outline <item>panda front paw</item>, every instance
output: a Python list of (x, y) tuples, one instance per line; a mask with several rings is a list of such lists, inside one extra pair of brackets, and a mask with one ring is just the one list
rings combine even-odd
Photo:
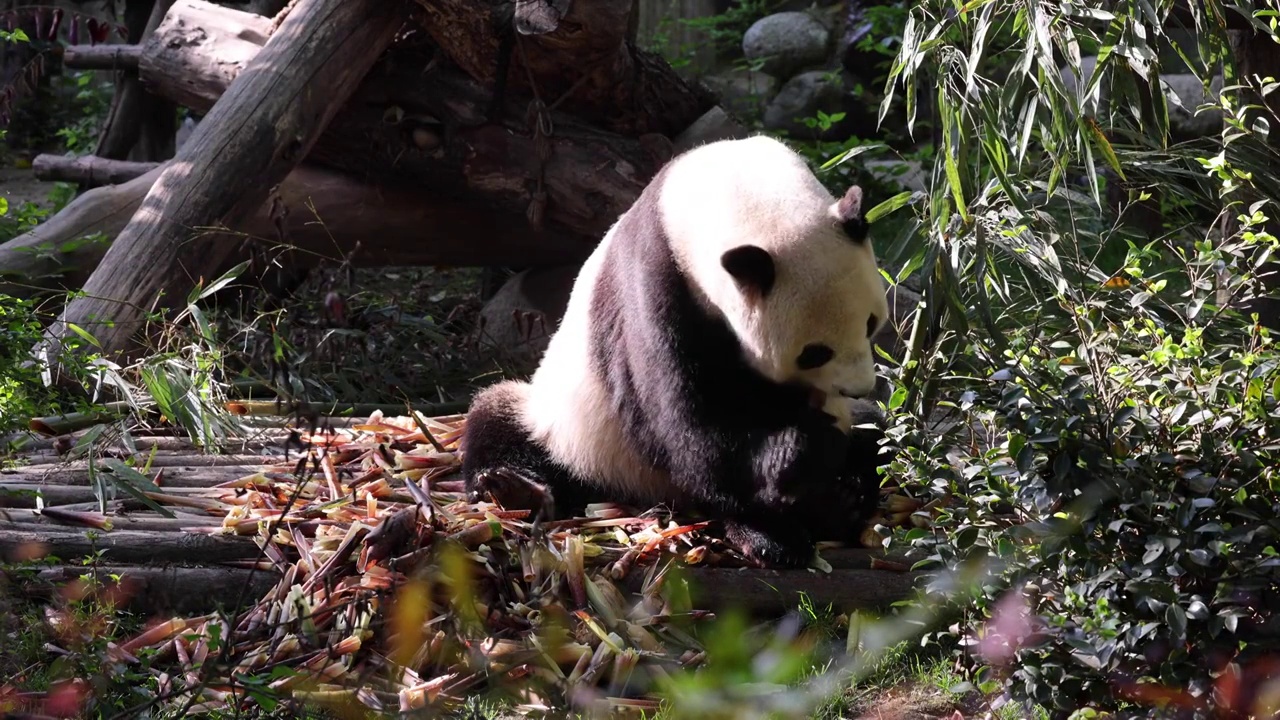
[(534, 513), (535, 517), (545, 520), (555, 518), (555, 499), (551, 489), (545, 484), (508, 469), (493, 469), (477, 473), (469, 496), (470, 502), (477, 502), (486, 492), (494, 502), (506, 510), (528, 510)]
[(737, 522), (725, 522), (726, 530), (726, 539), (749, 559), (763, 566), (788, 567), (806, 567), (814, 556), (815, 545), (805, 528), (796, 527), (780, 532), (775, 530), (767, 533), (757, 528)]

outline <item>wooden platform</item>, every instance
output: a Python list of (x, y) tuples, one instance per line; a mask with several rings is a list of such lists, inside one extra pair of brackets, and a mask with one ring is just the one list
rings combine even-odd
[[(533, 526), (525, 512), (465, 501), (456, 450), (465, 417), (384, 418), (376, 414), (364, 420), (322, 423), (340, 426), (321, 433), (286, 427), (266, 428), (212, 455), (177, 437), (134, 434), (129, 443), (92, 446), (92, 463), (78, 434), (41, 439), (25, 450), (22, 464), (0, 471), (0, 547), (10, 588), (55, 604), (92, 593), (154, 620), (145, 632), (115, 647), (116, 660), (133, 663), (142, 648), (158, 652), (146, 668), (158, 678), (195, 677), (195, 658), (207, 655), (214, 634), (233, 643), (227, 663), (207, 667), (192, 709), (250, 705), (233, 678), (278, 664), (299, 672), (271, 682), (272, 689), (306, 695), (298, 677), (365, 707), (413, 710), (459, 702), (479, 685), (541, 678), (547, 693), (574, 692), (612, 680), (603, 703), (655, 709), (652, 689), (671, 668), (699, 666), (706, 652), (689, 630), (729, 607), (776, 616), (796, 609), (803, 599), (836, 612), (883, 607), (908, 596), (917, 578), (903, 559), (868, 550), (825, 548), (812, 570), (751, 568), (715, 535), (712, 525), (608, 504), (589, 507), (588, 516)], [(307, 450), (283, 451), (287, 437)]]

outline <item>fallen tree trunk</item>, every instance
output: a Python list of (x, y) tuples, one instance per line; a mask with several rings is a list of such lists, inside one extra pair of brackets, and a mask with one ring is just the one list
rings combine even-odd
[[(528, 215), (537, 198), (544, 196), (546, 227), (577, 236), (592, 246), (632, 203), (667, 157), (649, 150), (640, 140), (604, 132), (562, 112), (552, 112), (546, 166), (539, 160), (542, 143), (523, 120), (527, 104), (511, 98), (503, 121), (487, 123), (490, 90), (446, 63), (421, 35), (403, 40), (386, 53), (341, 112), (336, 115), (308, 157), (308, 161), (343, 170), (357, 178), (414, 185), (445, 197), (478, 199), (517, 218)], [(208, 110), (264, 43), (270, 20), (198, 0), (179, 0), (140, 50), (139, 75), (149, 90), (199, 112)], [(479, 264), (522, 264), (496, 255)], [(651, 107), (665, 107), (676, 101), (657, 97)]]
[(171, 307), (202, 278), (209, 279), (236, 248), (207, 238), (188, 239), (193, 229), (214, 225), (224, 218), (234, 224), (262, 205), (271, 187), (283, 180), (310, 150), (326, 125), (391, 41), (402, 24), (404, 5), (386, 0), (304, 0), (294, 7), (261, 51), (236, 78), (175, 159), (162, 172), (142, 206), (118, 237), (84, 286), (84, 294), (73, 299), (47, 331), (38, 355), (47, 361), (60, 381), (62, 357), (74, 326), (96, 338), (96, 350), (113, 360), (132, 347), (149, 307)]
[(56, 181), (75, 182), (91, 187), (124, 183), (143, 175), (160, 166), (161, 162), (139, 162), (92, 156), (71, 157), (48, 154), (40, 154), (33, 160), (32, 167), (35, 177), (43, 181)]
[[(246, 243), (263, 251), (290, 249), (285, 260), (292, 267), (310, 267), (322, 262), (348, 261), (355, 267), (410, 266), (470, 266), (486, 264), (495, 258), (519, 266), (556, 265), (580, 261), (592, 247), (578, 237), (550, 231), (538, 232), (525, 227), (525, 218), (495, 211), (478, 201), (430, 197), (409, 187), (362, 183), (341, 172), (305, 165), (295, 169), (251, 216), (220, 233), (208, 228), (204, 234), (211, 240), (236, 246)], [(44, 289), (76, 290), (83, 285), (112, 242), (129, 222), (164, 169), (160, 166), (122, 184), (95, 188), (79, 196), (53, 218), (0, 246), (0, 293), (26, 298)], [(96, 158), (71, 161), (93, 167), (100, 166)], [(59, 172), (46, 165), (46, 172)]]

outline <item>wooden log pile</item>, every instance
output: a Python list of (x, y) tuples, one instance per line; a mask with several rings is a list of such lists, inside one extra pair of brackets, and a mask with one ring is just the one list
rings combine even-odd
[[(30, 578), (7, 581), (23, 593), (59, 598), (97, 592), (134, 611), (180, 613), (120, 645), (118, 661), (132, 664), (146, 647), (158, 652), (146, 671), (174, 676), (207, 673), (174, 700), (204, 707), (241, 707), (250, 700), (234, 691), (229, 675), (283, 664), (368, 707), (437, 708), (449, 706), (469, 692), (518, 680), (526, 687), (554, 686), (570, 693), (601, 693), (643, 704), (662, 669), (697, 665), (704, 656), (688, 625), (735, 607), (774, 615), (794, 608), (804, 592), (818, 606), (833, 602), (837, 611), (884, 607), (909, 595), (917, 578), (906, 558), (863, 549), (823, 548), (824, 568), (774, 571), (750, 566), (717, 536), (714, 524), (608, 504), (591, 507), (585, 516), (533, 526), (526, 512), (466, 500), (458, 474), (463, 417), (386, 417), (378, 413), (336, 429), (278, 428), (226, 456), (198, 455), (179, 438), (134, 435), (132, 456), (148, 484), (122, 476), (99, 478), (100, 484), (134, 487), (104, 504), (93, 496), (94, 475), (114, 467), (99, 455), (131, 456), (124, 445), (96, 450), (96, 472), (85, 459), (49, 463), (47, 453), (73, 444), (59, 438), (32, 447), (27, 457), (42, 462), (0, 472), (0, 558), (10, 563), (59, 557)], [(214, 628), (233, 649), (225, 663), (202, 666), (187, 659), (206, 651)], [(299, 698), (316, 689), (291, 674), (274, 688)], [(271, 448), (291, 432), (306, 450), (289, 458)]]
[(39, 354), (56, 364), (70, 326), (89, 330), (108, 358), (134, 348), (141, 328), (141, 308), (170, 307), (202, 278), (208, 281), (263, 246), (283, 245), (296, 250), (284, 261), (297, 266), (338, 258), (354, 265), (557, 265), (581, 261), (701, 117), (723, 117), (706, 88), (685, 83), (662, 59), (636, 49), (628, 36), (632, 0), (571, 4), (568, 14), (530, 34), (518, 33), (487, 4), (459, 0), (443, 3), (338, 3), (334, 0), (299, 0), (271, 19), (199, 0), (162, 0), (125, 44), (71, 49), (62, 58), (68, 67), (115, 69), (120, 83), (111, 117), (137, 118), (168, 102), (207, 114), (188, 143), (170, 160), (162, 150), (126, 152), (155, 143), (122, 126), (105, 128), (96, 157), (36, 159), (40, 177), (78, 182), (84, 193), (58, 217), (0, 247), (0, 291), (26, 296), (43, 288), (85, 289), (50, 329)]

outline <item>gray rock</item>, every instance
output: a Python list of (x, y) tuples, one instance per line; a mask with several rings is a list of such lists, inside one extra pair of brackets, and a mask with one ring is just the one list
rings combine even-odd
[[(914, 314), (922, 299), (918, 293), (902, 285), (895, 285), (888, 288), (886, 294), (889, 306), (889, 319), (872, 339), (873, 344), (879, 346), (899, 363), (903, 360), (908, 347)], [(876, 389), (871, 393), (871, 398), (886, 403), (892, 394), (892, 385), (884, 375), (878, 375)], [(877, 365), (885, 362), (876, 354)]]
[(920, 161), (914, 160), (870, 160), (865, 163), (866, 170), (872, 175), (879, 179), (900, 184), (904, 190), (917, 191), (926, 191), (930, 169), (923, 167)]
[(748, 29), (743, 38), (743, 53), (748, 61), (762, 61), (761, 71), (780, 78), (787, 78), (804, 67), (823, 63), (827, 56), (830, 33), (822, 22), (806, 12), (784, 12), (767, 16), (759, 20)]
[(1222, 125), (1222, 112), (1217, 109), (1207, 109), (1196, 112), (1199, 106), (1208, 103), (1216, 103), (1224, 84), (1224, 80), (1221, 74), (1211, 79), (1208, 96), (1199, 78), (1192, 74), (1168, 74), (1161, 77), (1167, 85), (1166, 91), (1176, 96), (1179, 102), (1169, 101), (1169, 120), (1171, 133), (1189, 137), (1202, 137), (1220, 132)]
[(768, 101), (776, 92), (779, 84), (776, 78), (766, 73), (752, 71), (745, 69), (732, 69), (702, 78), (703, 83), (720, 97), (721, 103), (729, 111), (758, 117)]
[(539, 363), (551, 336), (564, 314), (572, 287), (580, 266), (569, 265), (525, 270), (511, 277), (485, 305), (479, 313), (479, 339), (481, 344), (495, 351), (500, 360), (509, 364), (511, 370), (523, 373), (532, 372)]
[(724, 109), (718, 105), (709, 110), (687, 127), (673, 142), (674, 152), (681, 153), (699, 145), (719, 140), (742, 139), (749, 136), (750, 132), (726, 113)]
[(810, 129), (804, 123), (805, 118), (816, 117), (818, 110), (831, 114), (842, 111), (845, 99), (838, 75), (821, 71), (811, 71), (797, 75), (786, 82), (764, 111), (763, 124), (766, 129), (773, 131), (784, 131), (800, 138), (823, 137), (827, 134), (840, 134), (840, 130), (834, 128), (825, 135), (816, 128)]
[[(1203, 84), (1193, 73), (1167, 73), (1161, 75), (1168, 103), (1170, 130), (1175, 137), (1188, 138), (1200, 137), (1220, 132), (1222, 117), (1220, 110), (1208, 109), (1197, 112), (1199, 105), (1216, 102), (1224, 83), (1220, 73), (1210, 83), (1210, 93), (1206, 95)], [(1096, 67), (1097, 58), (1090, 56), (1081, 59), (1081, 71), (1079, 75), (1069, 66), (1062, 66), (1061, 71), (1063, 83), (1068, 92), (1074, 93), (1081, 82), (1087, 82)], [(1088, 100), (1084, 106), (1085, 111), (1092, 114), (1104, 110), (1108, 100), (1104, 81), (1098, 88), (1096, 100)]]

